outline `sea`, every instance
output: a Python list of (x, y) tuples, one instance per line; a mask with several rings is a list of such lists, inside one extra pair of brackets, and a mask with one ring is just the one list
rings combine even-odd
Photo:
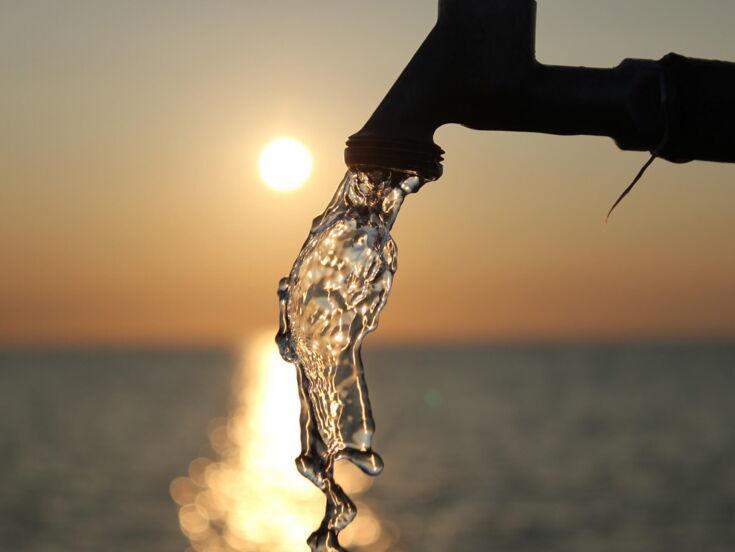
[[(585, 344), (365, 347), (364, 360), (377, 431), (374, 445), (387, 467), (359, 497), (374, 520), (350, 548), (362, 552), (702, 552), (735, 551), (735, 343), (689, 343)], [(295, 430), (280, 431), (275, 419), (296, 388), (286, 386), (282, 400), (259, 390), (243, 372), (288, 370), (288, 365), (251, 366), (241, 350), (8, 350), (0, 351), (0, 551), (63, 552), (307, 551), (298, 527), (275, 528), (262, 521), (261, 500), (246, 483), (233, 486), (216, 474), (237, 471), (246, 457), (237, 451), (257, 421), (268, 439), (250, 440), (248, 459), (286, 452), (264, 450), (275, 439), (296, 436), (298, 420), (282, 422)], [(281, 499), (275, 518), (289, 508), (287, 480), (279, 476)], [(294, 542), (269, 545), (269, 533), (291, 531)], [(247, 501), (249, 514), (227, 515), (237, 502)], [(234, 416), (244, 417), (245, 435), (235, 436)], [(226, 538), (217, 537), (209, 525), (213, 527), (234, 526)]]

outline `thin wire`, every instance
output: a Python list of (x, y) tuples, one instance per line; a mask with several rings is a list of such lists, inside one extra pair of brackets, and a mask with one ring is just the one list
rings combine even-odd
[(615, 209), (620, 203), (632, 190), (656, 158), (654, 153), (647, 162), (643, 166), (639, 171), (634, 179), (618, 198), (612, 206), (606, 216), (605, 221), (607, 223), (612, 213)]
[(605, 219), (606, 224), (609, 220), (610, 216), (623, 199), (629, 194), (653, 162), (667, 147), (670, 138), (672, 123), (675, 113), (671, 95), (669, 92), (671, 87), (670, 81), (671, 79), (670, 71), (667, 63), (662, 63), (663, 69), (662, 77), (660, 80), (660, 88), (663, 123), (663, 131), (660, 142), (656, 148), (652, 150), (650, 159), (645, 163), (629, 186), (623, 192), (618, 198), (609, 210)]

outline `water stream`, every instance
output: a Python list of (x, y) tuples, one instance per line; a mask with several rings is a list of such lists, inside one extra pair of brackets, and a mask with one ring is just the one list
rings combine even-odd
[(307, 539), (312, 552), (342, 552), (337, 536), (356, 516), (356, 507), (334, 478), (334, 465), (338, 460), (347, 459), (369, 475), (378, 475), (384, 467), (380, 456), (372, 450), (372, 439), (375, 428), (360, 353), (362, 342), (366, 335), (377, 327), (380, 313), (386, 302), (397, 266), (397, 249), (390, 232), (406, 195), (418, 190), (422, 183), (418, 176), (381, 170), (368, 172), (348, 171), (325, 211), (317, 217), (288, 277), (281, 280), (278, 292), (280, 304), (280, 328), (276, 339), (283, 359), (296, 365), (301, 405), (301, 453), (296, 462), (299, 471), (326, 495), (326, 510), (321, 526)]

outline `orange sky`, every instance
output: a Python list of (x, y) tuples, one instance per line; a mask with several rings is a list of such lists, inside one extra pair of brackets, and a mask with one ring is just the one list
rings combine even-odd
[[(299, 2), (176, 3), (148, 2), (132, 8), (116, 3), (19, 2), (3, 8), (0, 20), (0, 167), (3, 173), (0, 201), (0, 344), (224, 344), (276, 321), (276, 281), (288, 271), (314, 215), (321, 211), (341, 178), (343, 141), (363, 124), (432, 25), (436, 12), (435, 1), (385, 2), (375, 2)], [(440, 129), (435, 140), (447, 151), (444, 177), (408, 199), (393, 233), (400, 247), (399, 274), (375, 341), (564, 339), (735, 338), (735, 166), (700, 163), (677, 166), (658, 161), (606, 226), (603, 221), (607, 208), (645, 160), (645, 155), (620, 152), (609, 140), (476, 132), (453, 126)], [(671, 50), (694, 56), (735, 59), (735, 3), (727, 1), (646, 0), (641, 2), (542, 0), (539, 4), (538, 58), (547, 63), (610, 66), (627, 56), (657, 58)], [(268, 190), (257, 177), (257, 153), (274, 136), (286, 134), (303, 140), (314, 153), (314, 175), (302, 189), (284, 196)]]

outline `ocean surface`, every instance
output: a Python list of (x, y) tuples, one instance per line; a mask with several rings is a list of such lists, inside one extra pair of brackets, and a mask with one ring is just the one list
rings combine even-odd
[[(381, 350), (367, 346), (365, 353), (366, 372), (377, 426), (375, 449), (385, 458), (386, 470), (362, 496), (390, 538), (360, 551), (441, 552), (454, 551), (547, 552), (735, 551), (735, 345), (499, 346)], [(240, 355), (226, 351), (122, 351), (0, 352), (0, 550), (39, 552), (180, 552), (207, 549), (183, 535), (178, 504), (172, 499), (171, 482), (191, 472), (191, 460), (219, 455), (212, 443), (212, 420), (226, 420), (237, 407), (232, 386), (248, 385)]]

